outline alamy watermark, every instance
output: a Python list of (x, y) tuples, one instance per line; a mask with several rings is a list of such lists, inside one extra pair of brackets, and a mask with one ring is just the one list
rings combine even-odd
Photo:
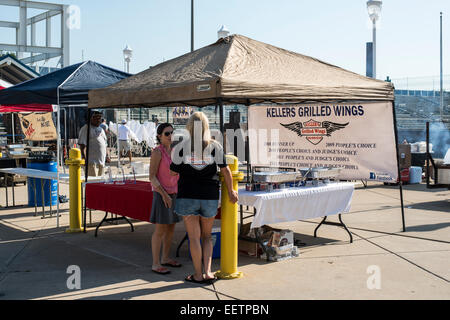
[(75, 5), (71, 5), (67, 7), (66, 12), (67, 16), (68, 16), (66, 20), (66, 25), (69, 30), (73, 30), (77, 29), (77, 30), (81, 29), (81, 8)]
[(373, 289), (380, 290), (381, 288), (381, 270), (379, 266), (375, 265), (369, 265), (365, 273), (370, 274), (366, 282), (368, 290), (375, 290)]
[(79, 266), (75, 265), (69, 265), (67, 269), (66, 273), (70, 275), (66, 281), (66, 285), (69, 290), (80, 290), (81, 288), (81, 270)]

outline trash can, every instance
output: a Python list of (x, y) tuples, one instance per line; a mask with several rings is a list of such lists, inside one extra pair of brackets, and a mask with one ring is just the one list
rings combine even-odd
[[(28, 206), (32, 207), (37, 206), (42, 206), (42, 189), (43, 187), (44, 195), (44, 206), (50, 206), (50, 200), (52, 206), (57, 206), (57, 180), (51, 180), (32, 178), (28, 178)], [(53, 155), (45, 154), (47, 155), (31, 156), (27, 161), (27, 168), (32, 169), (53, 172), (57, 172), (57, 164), (56, 159)], [(42, 181), (42, 188), (41, 187), (41, 179)], [(37, 202), (35, 204), (35, 197)], [(35, 189), (36, 191), (36, 197), (35, 195)]]

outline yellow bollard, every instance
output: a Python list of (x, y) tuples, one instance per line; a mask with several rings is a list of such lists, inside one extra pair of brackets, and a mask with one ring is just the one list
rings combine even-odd
[[(221, 270), (216, 273), (216, 276), (221, 279), (233, 279), (242, 277), (244, 275), (237, 270), (238, 254), (238, 203), (234, 204), (230, 202), (226, 185), (224, 182), (223, 176), (221, 176), (222, 185), (221, 196)], [(238, 157), (228, 155), (226, 156), (233, 178), (233, 189), (238, 192), (238, 182), (243, 180), (244, 176), (242, 172), (239, 172), (238, 161)]]
[(69, 193), (70, 201), (70, 225), (69, 229), (65, 229), (67, 233), (77, 233), (83, 231), (81, 227), (82, 222), (81, 215), (82, 208), (81, 199), (81, 167), (85, 162), (81, 157), (81, 151), (75, 148), (70, 150), (69, 155), (69, 159), (65, 161), (68, 166), (69, 164), (69, 183), (70, 195)]

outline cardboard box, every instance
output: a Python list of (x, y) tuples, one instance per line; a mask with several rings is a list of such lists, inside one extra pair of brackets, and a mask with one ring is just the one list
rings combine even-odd
[(273, 231), (270, 239), (268, 243), (268, 246), (275, 247), (283, 247), (289, 245), (293, 245), (294, 241), (294, 236), (293, 231), (289, 230), (281, 230), (279, 231)]
[(239, 239), (238, 242), (238, 249), (239, 253), (253, 257), (260, 257), (263, 252), (262, 248), (261, 247), (258, 243), (246, 240)]
[[(241, 237), (239, 240), (239, 252), (254, 257), (260, 257), (263, 255), (264, 251), (261, 245), (256, 242), (256, 235), (266, 249), (269, 253), (269, 260), (274, 261), (279, 261), (274, 259), (289, 258), (297, 248), (294, 245), (294, 233), (290, 230), (286, 230), (276, 229), (269, 226), (264, 226), (257, 229), (250, 230), (250, 222), (241, 226)], [(248, 237), (248, 241), (244, 239)]]
[[(273, 256), (269, 256), (268, 260), (276, 262), (285, 260), (290, 259), (294, 257), (298, 257), (299, 255), (298, 248), (295, 246), (290, 245), (281, 248), (277, 248), (277, 255)], [(267, 256), (264, 252), (259, 258), (267, 260)]]
[(411, 145), (409, 144), (401, 144), (397, 147), (399, 147), (399, 159), (400, 169), (406, 169), (410, 167), (411, 167)]

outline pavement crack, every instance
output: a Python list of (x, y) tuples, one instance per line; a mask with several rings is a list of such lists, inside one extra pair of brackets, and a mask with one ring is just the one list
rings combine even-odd
[(365, 240), (373, 245), (377, 246), (379, 248), (388, 252), (409, 263), (426, 272), (448, 283), (450, 282), (450, 280), (447, 279), (427, 269), (408, 259), (404, 257), (399, 254), (392, 251), (380, 245), (353, 232), (351, 232), (355, 235)]
[(11, 271), (8, 270), (9, 267), (21, 254), (31, 243), (37, 237), (40, 232), (44, 230), (50, 220), (47, 220), (40, 230), (36, 231), (31, 231), (34, 232), (33, 236), (29, 239), (28, 240), (24, 245), (5, 265), (5, 269), (0, 276), (0, 286), (11, 272)]

